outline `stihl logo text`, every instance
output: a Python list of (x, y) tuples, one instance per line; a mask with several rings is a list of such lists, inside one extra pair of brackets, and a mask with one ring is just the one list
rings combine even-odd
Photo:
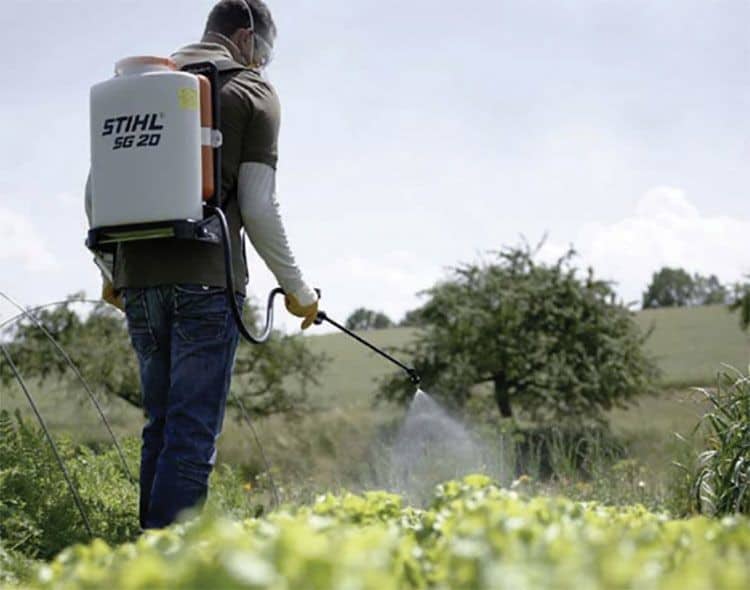
[(102, 137), (114, 135), (113, 150), (143, 147), (154, 147), (159, 145), (164, 126), (161, 122), (164, 117), (163, 112), (126, 115), (107, 119), (103, 123)]

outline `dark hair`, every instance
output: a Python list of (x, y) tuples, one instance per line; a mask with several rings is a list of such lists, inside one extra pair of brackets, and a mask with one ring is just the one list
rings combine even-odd
[(277, 33), (277, 29), (270, 11), (264, 0), (245, 0), (246, 4), (252, 12), (256, 32), (268, 42), (272, 45)]
[(205, 32), (215, 32), (230, 37), (239, 29), (246, 28), (253, 28), (253, 16), (246, 0), (220, 0), (213, 8), (208, 17), (205, 29)]

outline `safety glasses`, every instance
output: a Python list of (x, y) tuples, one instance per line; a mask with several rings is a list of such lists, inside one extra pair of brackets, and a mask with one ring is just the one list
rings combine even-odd
[(270, 64), (274, 57), (273, 46), (255, 31), (254, 38), (254, 62), (257, 67), (264, 68)]

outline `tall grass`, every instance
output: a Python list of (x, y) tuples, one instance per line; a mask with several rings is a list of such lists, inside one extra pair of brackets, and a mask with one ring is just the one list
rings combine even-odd
[(739, 374), (731, 375), (727, 373), (720, 375), (716, 391), (702, 390), (713, 408), (704, 417), (701, 423), (707, 432), (707, 448), (698, 456), (698, 466), (694, 481), (694, 495), (698, 509), (702, 512), (715, 515), (734, 513), (750, 513), (750, 377)]

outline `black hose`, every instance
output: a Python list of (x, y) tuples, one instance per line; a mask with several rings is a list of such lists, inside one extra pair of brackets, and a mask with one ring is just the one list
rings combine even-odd
[(211, 206), (206, 207), (217, 216), (220, 222), (222, 232), (223, 252), (227, 285), (226, 291), (230, 309), (241, 335), (248, 341), (254, 344), (262, 344), (268, 340), (273, 330), (273, 308), (275, 296), (285, 294), (281, 288), (276, 288), (271, 291), (268, 297), (266, 311), (265, 325), (260, 335), (253, 335), (248, 329), (244, 323), (240, 309), (235, 296), (235, 289), (234, 284), (235, 280), (232, 259), (232, 254), (228, 224), (223, 211), (219, 208)]
[(64, 478), (76, 504), (90, 538), (94, 537), (93, 531), (83, 506), (83, 503), (61, 456), (46, 424), (36, 404), (9, 353), (6, 347), (0, 342), (0, 350), (8, 363), (14, 376), (24, 393), (45, 435), (63, 474)]
[[(266, 309), (265, 325), (260, 335), (255, 335), (250, 332), (244, 323), (241, 312), (235, 296), (235, 289), (234, 284), (235, 280), (232, 261), (232, 254), (229, 230), (226, 218), (221, 208), (210, 206), (206, 208), (217, 216), (221, 225), (225, 271), (227, 284), (226, 291), (230, 309), (241, 335), (249, 342), (255, 344), (264, 344), (269, 338), (273, 329), (273, 311), (274, 301), (277, 296), (285, 294), (282, 288), (275, 288), (269, 293)], [(258, 448), (268, 476), (275, 508), (280, 504), (279, 492), (272, 475), (271, 467), (257, 433), (247, 412), (239, 396), (234, 395), (242, 416), (250, 430)]]

